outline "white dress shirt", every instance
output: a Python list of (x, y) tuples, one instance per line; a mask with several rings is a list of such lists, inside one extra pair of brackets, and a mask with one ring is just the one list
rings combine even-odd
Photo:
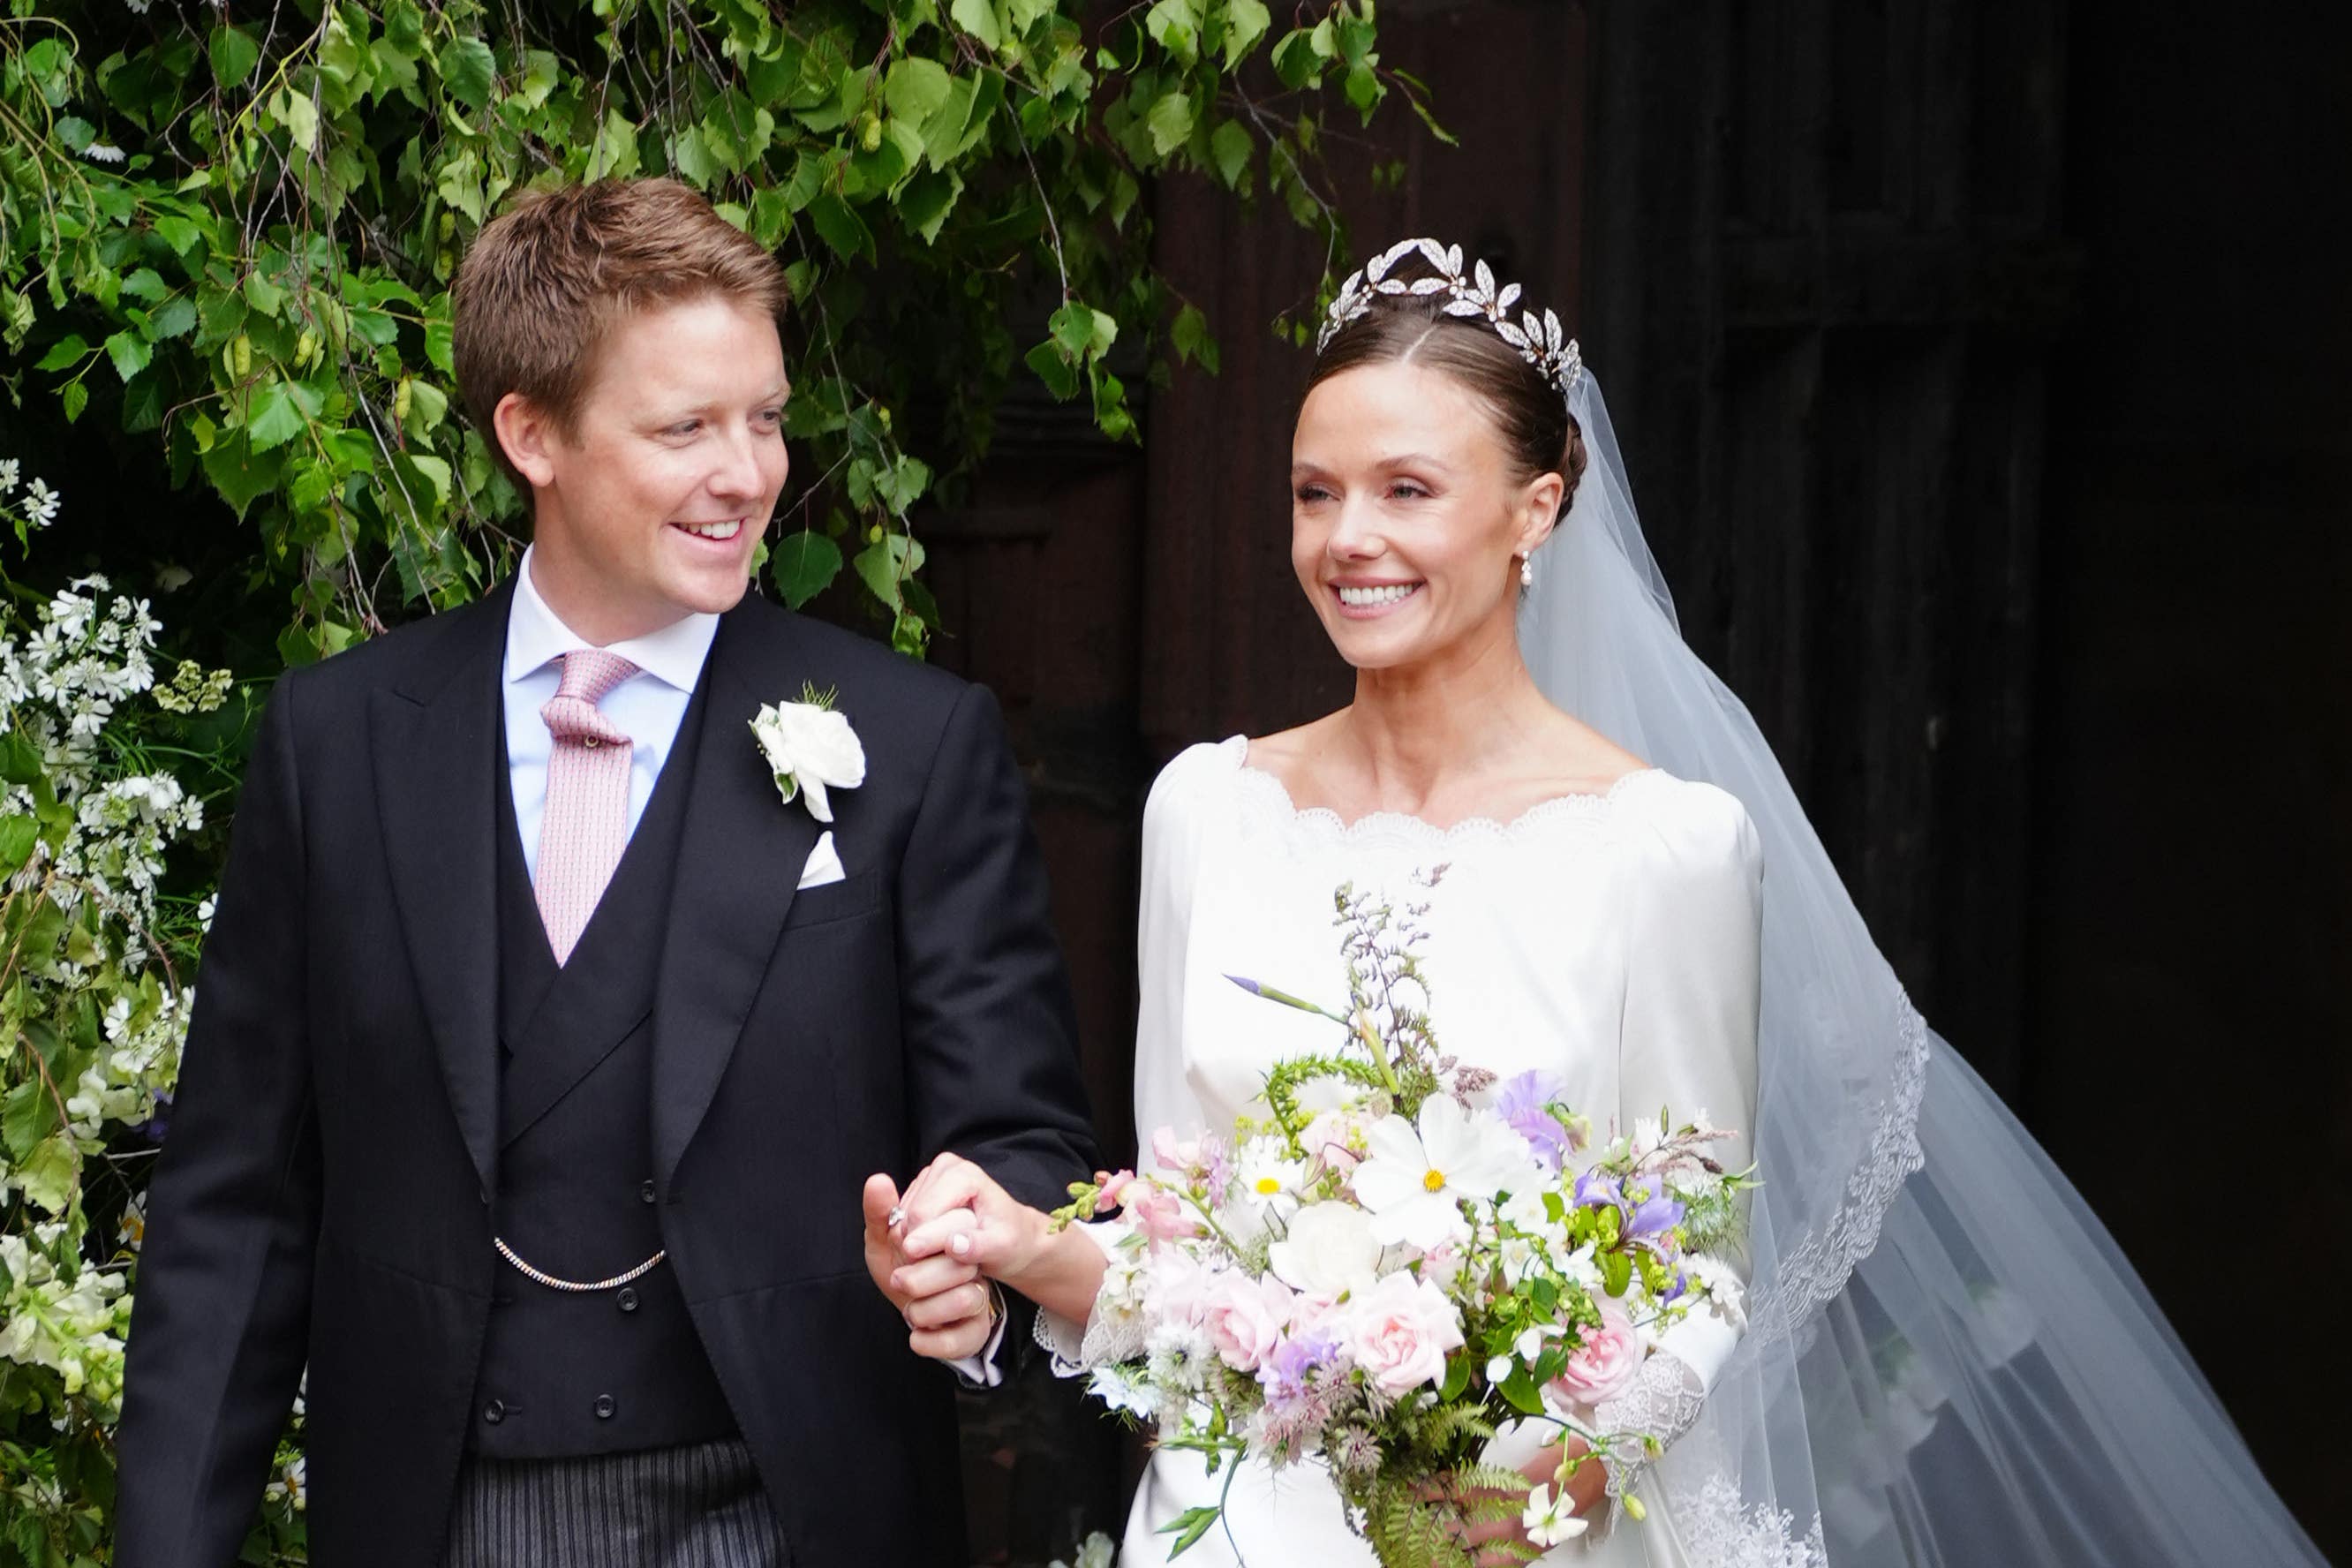
[[(508, 626), (502, 685), (507, 752), (515, 813), (527, 867), (535, 881), (551, 739), (540, 710), (559, 689), (562, 655), (594, 646), (568, 627), (536, 590), (531, 574), (532, 552), (527, 549), (517, 576)], [(604, 650), (636, 664), (639, 671), (614, 687), (599, 703), (599, 711), (633, 742), (626, 833), (633, 835), (673, 746), (718, 627), (718, 616), (698, 612), (646, 635), (614, 643)]]

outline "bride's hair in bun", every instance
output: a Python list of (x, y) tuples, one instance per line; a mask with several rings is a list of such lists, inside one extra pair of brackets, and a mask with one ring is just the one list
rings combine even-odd
[[(1481, 318), (1445, 314), (1444, 295), (1378, 293), (1362, 312), (1338, 328), (1318, 354), (1305, 393), (1345, 371), (1378, 363), (1410, 363), (1444, 372), (1486, 404), (1521, 482), (1554, 471), (1565, 480), (1558, 517), (1564, 517), (1588, 460), (1583, 439), (1559, 387)], [(1415, 256), (1409, 256), (1389, 276), (1406, 279), (1435, 270)]]

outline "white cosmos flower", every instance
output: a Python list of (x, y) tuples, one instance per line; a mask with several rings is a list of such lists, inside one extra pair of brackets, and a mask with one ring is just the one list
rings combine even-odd
[(859, 786), (865, 780), (866, 759), (862, 745), (845, 716), (818, 703), (806, 701), (763, 705), (751, 725), (770, 764), (781, 796), (787, 805), (803, 794), (812, 815), (821, 823), (833, 823), (827, 790)]
[(1489, 1110), (1468, 1111), (1448, 1096), (1432, 1095), (1421, 1108), (1418, 1130), (1394, 1114), (1375, 1122), (1367, 1132), (1368, 1157), (1350, 1176), (1355, 1194), (1373, 1215), (1373, 1235), (1381, 1241), (1404, 1243), (1425, 1250), (1466, 1233), (1457, 1205), (1464, 1198), (1489, 1200), (1509, 1186), (1536, 1180), (1538, 1175), (1528, 1156), (1526, 1140)]

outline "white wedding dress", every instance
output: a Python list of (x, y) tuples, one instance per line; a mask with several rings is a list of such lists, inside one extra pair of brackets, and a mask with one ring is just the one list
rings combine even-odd
[[(1335, 1007), (1347, 996), (1333, 897), (1343, 882), (1395, 905), (1426, 905), (1421, 947), (1437, 1037), (1444, 1051), (1505, 1076), (1539, 1067), (1564, 1076), (1567, 1101), (1601, 1125), (1670, 1112), (1745, 1131), (1756, 1107), (1760, 850), (1746, 812), (1729, 794), (1653, 769), (1629, 774), (1606, 793), (1550, 799), (1507, 825), (1480, 819), (1441, 830), (1411, 817), (1382, 814), (1346, 826), (1329, 811), (1296, 809), (1278, 779), (1248, 764), (1245, 739), (1185, 751), (1160, 774), (1146, 808), (1139, 933), (1140, 995), (1135, 1084), (1136, 1129), (1147, 1150), (1154, 1129), (1229, 1131), (1237, 1113), (1263, 1115), (1262, 1074), (1279, 1058), (1333, 1047), (1333, 1024), (1255, 998), (1226, 977), (1240, 974)], [(1337, 1492), (1317, 1462), (1210, 1477), (1197, 1454), (1156, 1452), (1131, 1510), (1120, 1563), (1128, 1568), (1163, 1563), (1170, 1537), (1158, 1531), (1189, 1508), (1224, 1500), (1224, 1520), (1180, 1559), (1182, 1564), (1371, 1565), (1374, 1554), (1347, 1526)], [(1612, 1428), (1647, 1430), (1668, 1441), (1695, 1415), (1703, 1390), (1738, 1339), (1721, 1318), (1701, 1310), (1665, 1331), (1634, 1394), (1602, 1411)], [(1651, 1511), (1554, 1550), (1544, 1562), (1629, 1567), (1681, 1563), (1669, 1508), (1634, 1480)], [(1080, 1327), (1044, 1316), (1039, 1334), (1076, 1370)], [(1493, 1457), (1516, 1466), (1551, 1429), (1533, 1426), (1498, 1443)], [(1734, 1169), (1747, 1163), (1744, 1142), (1725, 1152)]]

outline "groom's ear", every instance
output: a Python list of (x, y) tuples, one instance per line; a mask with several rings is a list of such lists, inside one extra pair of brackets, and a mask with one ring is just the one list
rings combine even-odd
[(493, 411), (491, 421), (496, 439), (517, 471), (534, 489), (546, 488), (553, 483), (555, 464), (550, 448), (559, 434), (551, 416), (520, 393), (510, 391), (501, 397)]

